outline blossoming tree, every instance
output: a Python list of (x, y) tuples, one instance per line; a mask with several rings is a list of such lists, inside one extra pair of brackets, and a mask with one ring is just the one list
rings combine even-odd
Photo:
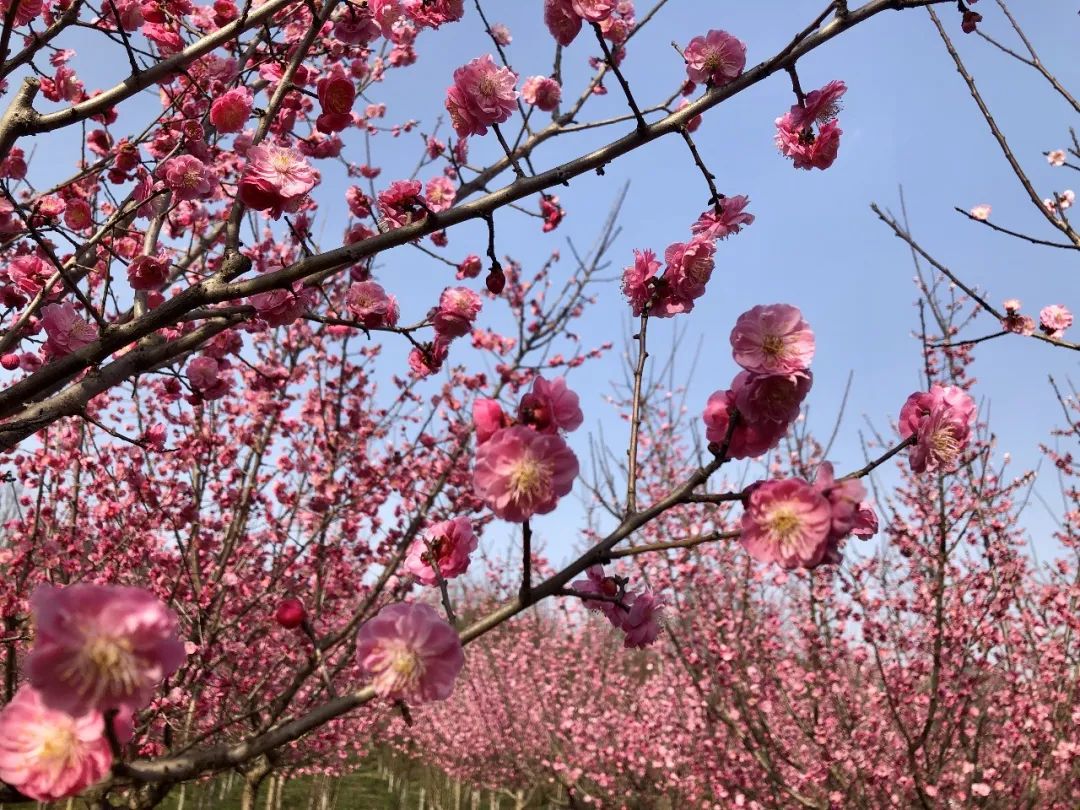
[[(505, 55), (508, 33), (461, 0), (393, 0), (232, 3), (5, 0), (0, 56), (9, 98), (0, 122), (0, 290), (5, 308), (0, 343), (0, 441), (13, 493), (3, 541), (4, 705), (0, 713), (0, 800), (12, 802), (85, 796), (97, 806), (155, 807), (176, 786), (230, 768), (245, 773), (244, 808), (252, 808), (262, 779), (283, 764), (362, 754), (395, 715), (414, 723), (413, 707), (453, 697), (472, 642), (549, 599), (601, 613), (630, 649), (658, 642), (663, 612), (677, 612), (680, 585), (648, 571), (625, 577), (608, 567), (614, 559), (670, 549), (673, 542), (625, 544), (707, 504), (742, 504), (738, 527), (717, 527), (706, 539), (738, 539), (755, 570), (834, 570), (850, 537), (872, 535), (880, 522), (860, 480), (902, 451), (922, 482), (971, 468), (977, 409), (960, 374), (934, 375), (899, 408), (899, 437), (857, 471), (835, 471), (817, 453), (746, 487), (711, 493), (708, 484), (728, 462), (766, 456), (788, 436), (813, 385), (814, 331), (794, 303), (766, 303), (726, 317), (737, 376), (704, 405), (705, 455), (658, 481), (649, 478), (646, 377), (650, 323), (690, 316), (707, 291), (721, 243), (754, 223), (747, 196), (722, 192), (693, 136), (703, 114), (777, 73), (789, 76), (794, 103), (776, 119), (776, 147), (799, 170), (828, 170), (840, 153), (842, 80), (803, 92), (799, 59), (878, 15), (937, 5), (945, 0), (833, 0), (813, 19), (793, 24), (788, 44), (751, 66), (751, 48), (733, 32), (708, 28), (669, 56), (673, 93), (649, 105), (640, 103), (619, 65), (650, 48), (647, 26), (667, 0), (641, 12), (629, 0), (536, 0), (554, 53), (551, 74), (520, 77)], [(569, 437), (587, 417), (562, 372), (603, 357), (610, 345), (584, 346), (569, 327), (588, 314), (591, 286), (613, 244), (614, 218), (567, 272), (555, 260), (528, 269), (501, 254), (497, 219), (530, 214), (551, 232), (565, 216), (557, 189), (669, 134), (683, 142), (708, 191), (687, 218), (689, 231), (662, 252), (639, 248), (622, 275), (622, 290), (635, 321), (623, 490), (609, 508), (616, 521), (567, 565), (554, 569), (535, 551), (531, 521), (564, 505), (583, 469)], [(492, 48), (448, 73), (444, 107), (454, 134), (441, 137), (434, 121), (385, 126), (394, 96), (359, 107), (460, 25), (484, 29)], [(501, 567), (500, 599), (469, 604), (450, 588), (470, 567), (480, 532), (496, 520), (520, 533), (519, 563)], [(380, 273), (379, 257), (395, 249), (419, 251), (451, 269), (455, 282), (403, 321), (407, 282)], [(396, 148), (423, 125), (413, 174), (384, 182), (378, 156), (350, 161), (344, 147), (389, 132)], [(763, 745), (752, 752), (780, 796), (822, 807), (816, 777)], [(74, 47), (106, 48), (130, 74), (110, 88), (88, 91), (72, 65)], [(25, 147), (72, 131), (84, 145), (71, 174), (58, 182), (36, 179), (55, 169)], [(552, 160), (545, 145), (584, 128), (605, 127), (618, 135), (602, 147)], [(463, 257), (448, 252), (453, 228), (474, 219), (485, 225), (487, 243)], [(324, 248), (315, 235), (320, 213), (335, 203), (350, 214), (345, 233)], [(583, 120), (605, 85), (617, 85), (628, 111), (615, 119)], [(943, 776), (926, 765), (909, 777), (923, 804)], [(570, 87), (562, 68), (571, 58), (587, 60), (592, 73), (581, 87)], [(499, 301), (510, 326), (488, 328), (480, 314)], [(975, 32), (980, 15), (959, 1), (958, 28)], [(1076, 244), (1060, 197), (1049, 217)], [(939, 581), (934, 627), (941, 636), (946, 607)], [(332, 174), (345, 184), (343, 206), (326, 191)], [(1065, 328), (1066, 313), (1050, 311), (1043, 326)], [(148, 116), (143, 94), (152, 87), (159, 103)], [(877, 661), (884, 682), (900, 660)], [(863, 612), (891, 615), (877, 602)]]

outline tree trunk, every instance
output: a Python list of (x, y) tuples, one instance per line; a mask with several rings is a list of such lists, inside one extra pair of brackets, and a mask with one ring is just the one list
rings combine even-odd
[(523, 790), (519, 789), (516, 794), (515, 810), (524, 810), (525, 807), (524, 792)]
[(241, 798), (241, 810), (256, 810), (256, 804), (260, 787), (265, 778), (271, 773), (271, 767), (269, 761), (264, 757), (259, 757), (244, 775), (244, 783)]

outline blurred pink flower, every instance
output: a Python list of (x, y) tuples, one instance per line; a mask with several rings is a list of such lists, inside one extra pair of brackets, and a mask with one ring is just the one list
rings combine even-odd
[(487, 441), (498, 431), (508, 426), (509, 420), (499, 403), (495, 399), (485, 398), (478, 398), (473, 401), (472, 412), (478, 445)]
[(531, 76), (523, 84), (521, 94), (524, 101), (529, 104), (534, 105), (539, 109), (546, 112), (551, 112), (559, 105), (561, 98), (561, 87), (559, 83), (551, 78), (543, 76)]
[(541, 433), (557, 433), (560, 429), (570, 433), (580, 427), (584, 418), (579, 403), (579, 396), (567, 387), (565, 379), (561, 377), (548, 381), (538, 376), (534, 380), (531, 392), (524, 395), (519, 408), (518, 417), (521, 423), (530, 426)]
[(41, 309), (41, 324), (47, 336), (45, 347), (49, 354), (56, 356), (64, 356), (80, 349), (94, 341), (98, 335), (97, 328), (77, 313), (74, 303), (67, 302), (59, 304), (48, 304)]
[(444, 338), (456, 338), (467, 334), (471, 331), (482, 306), (481, 297), (471, 289), (463, 287), (446, 288), (441, 294), (438, 307), (429, 312), (429, 317), (434, 327), (436, 334)]
[(394, 296), (388, 295), (380, 285), (373, 281), (362, 281), (351, 284), (346, 296), (346, 304), (350, 312), (360, 324), (369, 329), (392, 327), (396, 326), (399, 315), (398, 305)]
[(421, 584), (430, 586), (439, 584), (435, 569), (436, 562), (442, 578), (447, 580), (466, 572), (470, 563), (470, 554), (476, 550), (478, 542), (468, 518), (459, 517), (452, 520), (436, 523), (411, 545), (404, 563), (405, 570), (414, 575)]
[(357, 659), (361, 667), (372, 676), (372, 684), (377, 694), (390, 699), (403, 699), (416, 704), (445, 699), (452, 693), (455, 681), (464, 663), (464, 656), (457, 632), (428, 605), (415, 603), (396, 603), (383, 608), (377, 615), (362, 626), (357, 635)]
[(1039, 321), (1041, 329), (1047, 335), (1054, 338), (1060, 338), (1073, 323), (1073, 317), (1070, 311), (1062, 305), (1053, 304), (1047, 306), (1040, 310)]

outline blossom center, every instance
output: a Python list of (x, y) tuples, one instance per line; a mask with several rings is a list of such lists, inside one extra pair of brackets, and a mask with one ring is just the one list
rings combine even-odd
[(72, 757), (78, 741), (72, 729), (65, 727), (51, 728), (41, 741), (39, 751), (40, 759), (61, 763), (65, 763)]
[(791, 507), (782, 507), (775, 510), (770, 516), (768, 524), (771, 532), (782, 544), (787, 544), (797, 533), (800, 527), (800, 519)]
[(197, 170), (193, 169), (186, 172), (183, 179), (184, 185), (190, 188), (195, 188), (201, 183), (201, 173)]
[(134, 691), (136, 667), (129, 640), (104, 636), (95, 636), (88, 639), (84, 647), (80, 668), (92, 671), (95, 676), (93, 680), (99, 683), (101, 692), (113, 694), (124, 694)]
[(767, 357), (774, 359), (780, 359), (784, 353), (785, 346), (783, 338), (779, 335), (767, 334), (762, 341), (762, 350)]
[(930, 442), (934, 455), (942, 461), (948, 463), (952, 461), (958, 457), (960, 453), (960, 445), (950, 428), (943, 427), (933, 432), (930, 438)]
[(515, 499), (522, 500), (532, 500), (537, 499), (549, 488), (550, 472), (545, 464), (530, 456), (525, 456), (516, 463), (510, 475), (510, 484)]

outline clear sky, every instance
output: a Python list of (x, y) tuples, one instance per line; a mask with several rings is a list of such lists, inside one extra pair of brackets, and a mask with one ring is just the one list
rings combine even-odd
[[(750, 195), (755, 225), (720, 245), (710, 290), (687, 321), (690, 347), (704, 339), (705, 353), (690, 384), (689, 405), (700, 410), (710, 392), (726, 386), (735, 372), (726, 337), (737, 314), (757, 303), (786, 302), (800, 306), (817, 334), (816, 381), (808, 402), (818, 433), (830, 431), (849, 371), (855, 374), (848, 412), (832, 457), (842, 471), (863, 463), (856, 434), (864, 416), (885, 429), (908, 394), (920, 386), (913, 268), (906, 248), (868, 209), (872, 200), (897, 211), (902, 184), (915, 235), (925, 247), (996, 304), (1007, 297), (1020, 297), (1030, 315), (1049, 302), (1080, 308), (1075, 253), (1019, 243), (969, 221), (951, 209), (989, 202), (1000, 224), (1048, 238), (1056, 236), (1030, 207), (923, 10), (884, 13), (799, 61), (804, 90), (841, 78), (850, 87), (839, 119), (844, 132), (838, 160), (829, 171), (799, 172), (773, 146), (774, 120), (794, 102), (787, 75), (777, 75), (708, 113), (695, 138), (723, 193)], [(604, 177), (586, 176), (557, 191), (569, 213), (560, 229), (541, 235), (537, 220), (505, 213), (498, 218), (499, 250), (534, 268), (569, 239), (588, 246), (622, 184), (631, 183), (614, 258), (618, 268), (630, 261), (633, 248), (663, 248), (687, 237), (689, 226), (705, 206), (706, 190), (680, 139), (671, 137), (609, 165)], [(822, 10), (823, 0), (769, 0), (753, 3), (671, 0), (631, 45), (624, 69), (642, 106), (669, 95), (685, 76), (682, 60), (671, 46), (714, 27), (724, 29), (746, 41), (750, 66), (772, 55)], [(954, 6), (939, 9), (1017, 155), (1043, 196), (1070, 186), (1076, 174), (1048, 166), (1042, 151), (1064, 147), (1076, 115), (1034, 71), (1002, 55), (975, 35), (962, 35)], [(1017, 474), (1039, 462), (1038, 445), (1062, 416), (1046, 378), (1075, 375), (1075, 354), (1030, 340), (1009, 338), (979, 348), (974, 395), (992, 406), (992, 422), (1001, 450), (1012, 453)], [(371, 100), (388, 103), (387, 124), (415, 118), (428, 133), (439, 115), (452, 68), (492, 49), (471, 1), (464, 21), (418, 39), (419, 64), (374, 87)], [(1075, 58), (1080, 22), (1072, 3), (1016, 3), (1016, 14), (1047, 64), (1067, 86), (1080, 89), (1080, 66)], [(380, 258), (379, 280), (401, 299), (404, 322), (421, 317), (444, 285), (455, 283), (449, 269), (405, 246)], [(521, 76), (550, 73), (554, 44), (542, 25), (542, 0), (488, 0), (488, 19), (508, 25), (514, 37), (508, 55)], [(626, 428), (603, 402), (608, 380), (622, 378), (617, 352), (570, 380), (581, 393), (587, 424), (571, 441), (583, 459), (589, 450), (585, 432), (603, 426), (609, 444), (625, 437)], [(580, 329), (585, 346), (621, 339), (629, 326), (629, 310), (614, 282), (598, 290), (600, 301)], [(417, 161), (419, 137), (379, 135), (372, 143), (383, 183), (409, 174)], [(538, 171), (625, 134), (629, 123), (556, 140), (536, 154)], [(568, 555), (581, 521), (580, 507), (568, 501), (557, 514), (537, 520), (537, 529), (556, 559)], [(319, 195), (322, 245), (335, 247), (342, 228), (344, 180), (331, 168)], [(125, 66), (88, 49), (74, 61), (89, 89), (111, 83)], [(568, 95), (577, 96), (596, 42), (584, 35), (563, 54)], [(474, 223), (452, 229), (447, 256), (456, 260), (485, 250), (485, 230)], [(1015, 46), (1016, 41), (996, 6), (989, 0), (978, 5), (988, 33)], [(589, 120), (625, 112), (618, 85), (608, 81), (609, 94), (586, 107)], [(1053, 524), (1037, 502), (1027, 517), (1039, 547)], [(674, 331), (670, 320), (650, 329), (658, 355)], [(473, 164), (498, 148), (491, 136), (472, 141)], [(363, 163), (363, 141), (355, 135), (347, 139), (346, 157)], [(1037, 488), (1056, 504), (1056, 482), (1047, 474)], [(489, 304), (480, 325), (498, 322), (497, 304)], [(987, 317), (972, 337), (997, 329)], [(451, 353), (452, 362), (468, 353), (464, 342)]]

